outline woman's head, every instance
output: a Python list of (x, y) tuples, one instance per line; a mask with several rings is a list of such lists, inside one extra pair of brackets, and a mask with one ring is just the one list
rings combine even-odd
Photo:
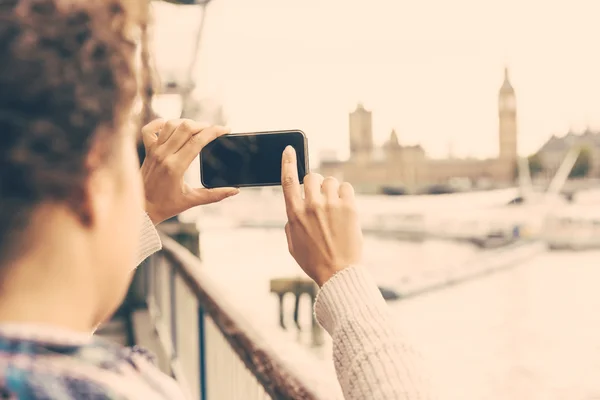
[(28, 272), (18, 270), (20, 265), (26, 265), (58, 262), (67, 271), (70, 262), (83, 263), (69, 276), (61, 277), (66, 281), (79, 278), (96, 282), (91, 289), (98, 302), (115, 302), (107, 307), (115, 307), (124, 292), (136, 249), (142, 202), (142, 192), (135, 146), (136, 123), (132, 119), (133, 104), (139, 92), (136, 56), (146, 1), (121, 0), (6, 0), (0, 3), (0, 280), (4, 289)]

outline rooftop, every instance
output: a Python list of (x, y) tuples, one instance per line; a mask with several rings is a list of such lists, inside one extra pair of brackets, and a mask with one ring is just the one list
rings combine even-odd
[(586, 144), (600, 147), (600, 131), (587, 128), (586, 130), (580, 133), (576, 133), (571, 130), (562, 136), (552, 135), (545, 144), (539, 148), (538, 153), (548, 152), (563, 151), (567, 150), (576, 144)]

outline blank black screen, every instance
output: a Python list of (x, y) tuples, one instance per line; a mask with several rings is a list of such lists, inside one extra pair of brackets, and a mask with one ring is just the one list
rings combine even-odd
[(287, 145), (291, 145), (296, 151), (298, 163), (298, 172), (301, 184), (308, 168), (305, 154), (306, 140), (304, 134), (299, 131), (286, 131), (284, 132), (271, 132), (247, 134), (234, 134), (222, 136), (216, 139), (203, 148), (200, 157), (202, 184), (208, 188), (222, 187), (267, 186), (279, 185), (281, 181), (281, 166), (282, 154)]

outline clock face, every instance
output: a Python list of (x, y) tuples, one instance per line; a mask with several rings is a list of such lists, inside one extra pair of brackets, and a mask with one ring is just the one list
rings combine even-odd
[(505, 96), (501, 98), (500, 103), (500, 108), (503, 110), (514, 110), (516, 106), (514, 96)]

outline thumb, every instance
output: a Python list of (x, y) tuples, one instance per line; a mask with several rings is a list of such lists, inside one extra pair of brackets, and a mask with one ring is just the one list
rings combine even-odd
[(191, 202), (190, 207), (209, 204), (218, 202), (238, 194), (240, 189), (234, 188), (229, 187), (227, 188), (216, 188), (212, 189), (202, 188), (196, 188), (192, 190), (189, 197)]

